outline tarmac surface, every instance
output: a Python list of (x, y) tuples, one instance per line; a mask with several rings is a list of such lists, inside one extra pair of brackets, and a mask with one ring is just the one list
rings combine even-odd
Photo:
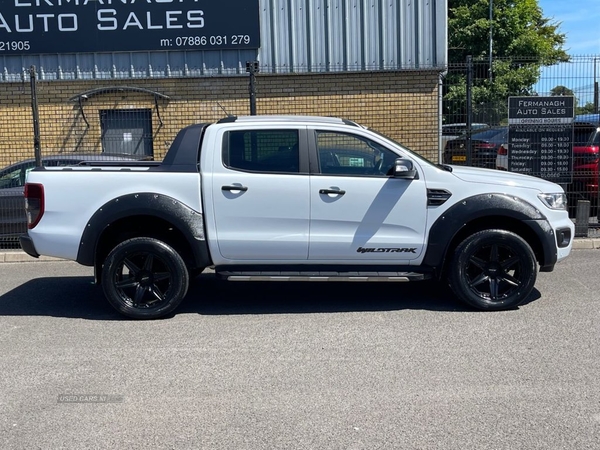
[(536, 287), (522, 305), (510, 311), (481, 312), (465, 306), (441, 283), (376, 283), (228, 282), (203, 274), (191, 284), (186, 299), (170, 317), (153, 321), (127, 320), (111, 307), (93, 280), (93, 269), (67, 261), (3, 264), (0, 272), (0, 449), (126, 450), (169, 449), (243, 450), (304, 449), (333, 450), (600, 450), (600, 342), (599, 323), (600, 260), (594, 249), (577, 249), (552, 273), (538, 273)]

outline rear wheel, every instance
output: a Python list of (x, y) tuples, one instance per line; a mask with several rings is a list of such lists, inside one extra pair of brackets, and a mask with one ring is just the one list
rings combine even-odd
[(125, 316), (137, 319), (154, 319), (162, 317), (170, 313), (177, 308), (187, 293), (189, 282), (189, 276), (185, 263), (179, 254), (171, 247), (160, 240), (144, 237), (137, 237), (125, 241), (115, 247), (108, 256), (103, 266), (102, 285), (106, 298), (113, 307)]
[(456, 295), (463, 301), (478, 309), (487, 310), (500, 310), (514, 308), (523, 302), (532, 291), (536, 280), (537, 272), (537, 265), (534, 253), (528, 243), (519, 236), (511, 232), (503, 230), (483, 230), (468, 237), (455, 249), (448, 276), (450, 286)]

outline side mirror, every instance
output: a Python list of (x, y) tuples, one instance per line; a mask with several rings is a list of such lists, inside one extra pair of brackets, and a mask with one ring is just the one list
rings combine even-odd
[(415, 179), (417, 175), (417, 171), (413, 168), (413, 163), (409, 160), (401, 158), (397, 158), (395, 161), (393, 171), (393, 178), (410, 179)]

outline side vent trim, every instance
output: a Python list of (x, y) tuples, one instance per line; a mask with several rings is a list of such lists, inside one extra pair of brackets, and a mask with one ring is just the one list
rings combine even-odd
[(428, 189), (427, 192), (428, 203), (427, 201), (428, 206), (437, 206), (441, 205), (447, 201), (453, 194), (447, 190), (443, 189)]

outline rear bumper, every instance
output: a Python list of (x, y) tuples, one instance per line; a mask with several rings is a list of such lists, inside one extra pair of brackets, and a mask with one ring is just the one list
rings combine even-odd
[(29, 236), (27, 235), (22, 235), (19, 237), (19, 241), (22, 249), (29, 255), (36, 258), (39, 258), (39, 254), (36, 250), (33, 242)]

